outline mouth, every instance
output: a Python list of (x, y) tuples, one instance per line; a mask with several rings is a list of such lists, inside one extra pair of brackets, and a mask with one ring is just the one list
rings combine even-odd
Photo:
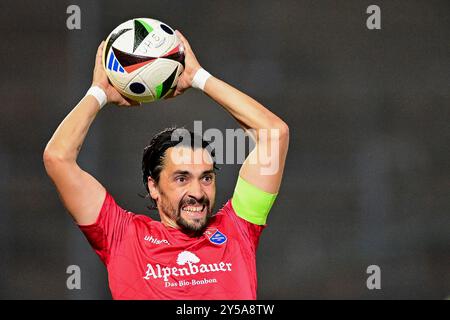
[(192, 206), (189, 205), (182, 207), (181, 211), (185, 213), (188, 216), (192, 218), (200, 218), (204, 216), (206, 210), (206, 205), (198, 206)]

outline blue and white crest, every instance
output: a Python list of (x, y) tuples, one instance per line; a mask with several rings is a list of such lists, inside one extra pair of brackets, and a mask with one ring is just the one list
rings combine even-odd
[(213, 234), (213, 235), (209, 237), (209, 240), (213, 243), (219, 245), (220, 245), (226, 242), (227, 241), (227, 237), (222, 233), (218, 230)]

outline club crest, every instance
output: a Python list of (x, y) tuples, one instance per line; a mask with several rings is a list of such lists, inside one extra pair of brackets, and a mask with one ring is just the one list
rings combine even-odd
[(227, 237), (221, 232), (217, 229), (213, 230), (207, 230), (205, 233), (205, 235), (209, 238), (210, 242), (211, 242), (217, 245), (221, 245), (227, 241)]

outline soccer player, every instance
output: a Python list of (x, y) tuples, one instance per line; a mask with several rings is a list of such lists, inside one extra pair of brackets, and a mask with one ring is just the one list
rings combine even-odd
[[(191, 87), (198, 88), (224, 108), (249, 134), (255, 142), (255, 148), (251, 151), (240, 169), (233, 195), (219, 211), (212, 215), (216, 189), (216, 176), (214, 154), (207, 142), (185, 144), (174, 138), (175, 128), (167, 129), (156, 135), (144, 150), (142, 165), (144, 184), (159, 213), (161, 221), (154, 220), (145, 215), (131, 213), (118, 205), (112, 195), (92, 176), (77, 165), (77, 157), (89, 128), (105, 102), (127, 107), (138, 105), (123, 97), (109, 82), (101, 62), (103, 43), (98, 47), (92, 85), (88, 92), (61, 123), (46, 146), (43, 157), (46, 170), (57, 189), (61, 200), (107, 268), (110, 289), (113, 299), (256, 299), (257, 286), (256, 265), (256, 252), (260, 235), (266, 224), (267, 217), (279, 190), (288, 148), (289, 132), (287, 124), (255, 100), (233, 87), (206, 72), (199, 64), (187, 40), (177, 31), (185, 49), (185, 68), (172, 95), (178, 96)], [(200, 161), (180, 161), (187, 158)], [(260, 155), (265, 154), (263, 162)]]

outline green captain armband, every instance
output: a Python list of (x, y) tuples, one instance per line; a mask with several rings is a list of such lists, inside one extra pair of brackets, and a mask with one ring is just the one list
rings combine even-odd
[(237, 182), (232, 199), (232, 206), (237, 215), (247, 221), (257, 225), (262, 225), (266, 224), (268, 214), (276, 198), (278, 193), (272, 194), (262, 190), (249, 183), (239, 176)]

